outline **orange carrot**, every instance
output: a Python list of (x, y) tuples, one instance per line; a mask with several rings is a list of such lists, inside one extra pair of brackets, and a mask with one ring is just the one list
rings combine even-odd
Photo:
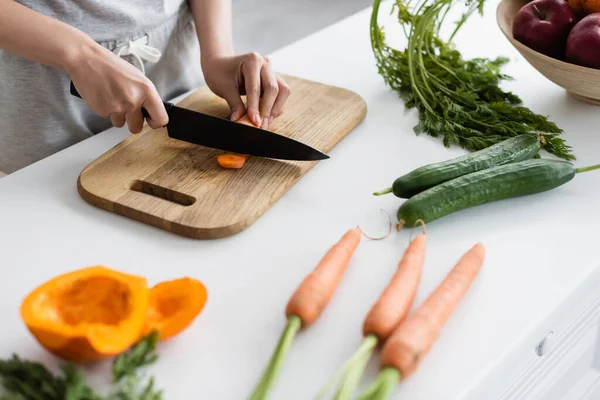
[(244, 114), (241, 118), (236, 121), (234, 122), (236, 122), (248, 125), (255, 126), (253, 122), (250, 119), (247, 114)]
[(272, 356), (249, 400), (265, 400), (285, 357), (288, 350), (297, 332), (302, 328), (308, 326), (316, 321), (331, 298), (351, 258), (361, 239), (361, 232), (358, 227), (349, 231), (326, 253), (317, 266), (301, 283), (291, 297), (286, 308), (287, 325), (281, 336)]
[(243, 167), (246, 161), (246, 157), (240, 155), (230, 154), (222, 154), (217, 157), (217, 161), (220, 166), (224, 168), (233, 169), (239, 169)]
[(381, 369), (377, 378), (358, 399), (361, 400), (386, 400), (401, 379), (405, 379), (416, 370), (439, 336), (443, 327), (453, 311), (464, 296), (478, 273), (484, 261), (485, 251), (483, 245), (478, 244), (467, 251), (433, 293), (402, 323), (395, 329), (384, 345), (381, 354)]
[(346, 233), (325, 255), (317, 266), (305, 279), (299, 286), (290, 299), (286, 309), (286, 316), (297, 315), (302, 322), (303, 326), (307, 326), (315, 322), (331, 298), (345, 270), (352, 255), (360, 242), (361, 236), (360, 228), (354, 228)]
[(331, 378), (317, 395), (317, 399), (323, 398), (329, 389), (333, 386), (334, 382), (340, 379), (338, 389), (334, 396), (335, 400), (350, 400), (376, 345), (385, 342), (394, 330), (406, 317), (409, 312), (417, 291), (425, 256), (426, 235), (422, 233), (412, 240), (404, 253), (392, 278), (365, 318), (363, 326), (363, 341), (356, 351), (340, 369)]
[[(231, 169), (238, 169), (242, 168), (245, 164), (245, 162), (249, 155), (234, 154), (230, 153), (226, 153), (217, 157), (217, 161), (220, 166), (224, 168)], [(255, 126), (246, 114), (244, 114), (241, 118), (234, 122)]]
[(399, 264), (396, 272), (380, 297), (371, 309), (364, 322), (363, 327), (363, 332), (364, 336), (371, 334), (375, 335), (380, 341), (384, 341), (388, 338), (399, 323), (404, 320), (409, 311), (415, 296), (420, 278), (425, 256), (425, 249), (426, 239), (425, 234), (420, 234), (412, 241), (406, 250)]
[(442, 328), (457, 305), (466, 293), (472, 282), (478, 273), (484, 261), (485, 251), (483, 245), (477, 244), (466, 253), (462, 257), (438, 287), (427, 299), (422, 305), (397, 328), (386, 342), (381, 353), (381, 367), (392, 367), (399, 371), (403, 380), (414, 372), (439, 336)]

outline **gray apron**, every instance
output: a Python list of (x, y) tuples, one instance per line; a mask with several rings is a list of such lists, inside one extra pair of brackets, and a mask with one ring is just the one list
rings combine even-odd
[[(82, 1), (60, 0), (17, 0), (28, 7), (80, 29), (101, 45), (116, 53), (142, 70), (153, 83), (164, 100), (175, 97), (202, 84), (199, 46), (191, 12), (186, 0), (90, 0)], [(110, 119), (96, 116), (83, 101), (70, 95), (69, 90), (70, 79), (67, 74), (57, 69), (41, 65), (0, 50), (0, 172), (11, 173), (51, 155), (112, 126)]]

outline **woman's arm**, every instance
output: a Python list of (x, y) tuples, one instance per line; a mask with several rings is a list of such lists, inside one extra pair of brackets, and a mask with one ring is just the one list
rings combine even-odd
[(166, 126), (168, 117), (156, 88), (138, 69), (95, 42), (86, 34), (66, 24), (30, 9), (12, 0), (0, 0), (0, 48), (28, 60), (65, 71), (71, 78), (81, 96), (95, 113), (102, 116), (110, 117), (113, 125), (120, 127), (127, 122), (131, 132), (138, 133), (143, 126), (142, 106), (146, 108), (151, 117), (148, 121), (149, 125), (155, 128)]
[(201, 59), (203, 63), (208, 60), (215, 57), (227, 57), (234, 56), (232, 36), (232, 23), (231, 0), (190, 0), (191, 9), (193, 14), (201, 49)]
[(232, 120), (238, 120), (246, 111), (240, 95), (247, 95), (247, 112), (254, 124), (266, 129), (275, 117), (279, 116), (283, 111), (283, 105), (289, 96), (290, 90), (285, 81), (274, 73), (268, 59), (256, 53), (251, 53), (235, 56), (233, 50), (231, 16), (231, 0), (189, 0), (195, 23), (201, 50), (201, 62), (206, 82), (213, 92), (226, 100), (232, 111)]
[(30, 9), (12, 0), (0, 0), (0, 48), (32, 61), (66, 71), (70, 70), (76, 62), (78, 53), (93, 52), (96, 43), (82, 32), (66, 24)]

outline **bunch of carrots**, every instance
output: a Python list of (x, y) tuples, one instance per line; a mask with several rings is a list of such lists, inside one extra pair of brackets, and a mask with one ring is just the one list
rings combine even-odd
[[(382, 346), (379, 376), (359, 400), (383, 400), (392, 392), (401, 379), (406, 379), (414, 372), (439, 336), (443, 327), (479, 272), (485, 258), (485, 249), (481, 244), (477, 244), (464, 254), (433, 293), (413, 312), (409, 314), (418, 286), (425, 257), (426, 235), (424, 227), (423, 232), (410, 242), (401, 259), (396, 270), (389, 283), (366, 317), (363, 326), (363, 342), (356, 352), (333, 378), (343, 375), (343, 379), (334, 397), (338, 400), (350, 399), (360, 379), (373, 350), (378, 345)], [(266, 399), (270, 388), (293, 340), (298, 331), (311, 325), (317, 320), (332, 297), (360, 241), (362, 232), (358, 227), (346, 233), (325, 255), (314, 270), (310, 273), (294, 292), (287, 305), (286, 314), (288, 321), (273, 355), (250, 399), (255, 400)], [(331, 384), (333, 380), (318, 395), (322, 396)]]

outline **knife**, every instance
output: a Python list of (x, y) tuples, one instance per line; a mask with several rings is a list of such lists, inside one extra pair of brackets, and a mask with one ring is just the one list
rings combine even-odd
[[(290, 138), (265, 130), (176, 106), (172, 103), (162, 101), (169, 116), (169, 121), (166, 127), (170, 138), (229, 152), (276, 159), (298, 161), (315, 161), (330, 158), (321, 152), (305, 144)], [(82, 98), (71, 81), (70, 90), (71, 95)], [(142, 113), (145, 118), (149, 118), (148, 112), (142, 107)]]

